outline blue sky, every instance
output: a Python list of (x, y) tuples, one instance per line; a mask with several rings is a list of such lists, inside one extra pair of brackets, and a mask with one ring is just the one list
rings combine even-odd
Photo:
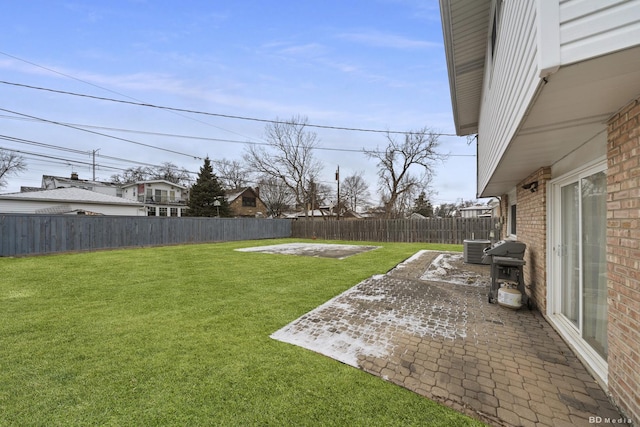
[[(321, 1), (172, 1), (116, 0), (108, 1), (11, 1), (0, 16), (0, 79), (6, 82), (212, 113), (266, 119), (287, 119), (297, 115), (306, 116), (311, 124), (341, 127), (406, 131), (427, 126), (440, 133), (454, 133), (438, 2), (415, 0)], [(0, 87), (0, 108), (14, 112), (0, 111), (1, 135), (88, 152), (98, 149), (96, 179), (106, 179), (117, 171), (107, 167), (125, 168), (136, 165), (104, 158), (100, 155), (156, 164), (169, 161), (194, 172), (202, 165), (202, 158), (241, 160), (245, 147), (242, 141), (264, 142), (264, 123), (211, 116), (185, 114), (41, 91), (2, 83)], [(453, 155), (436, 169), (434, 204), (475, 198), (475, 149), (465, 138), (442, 136), (441, 151)], [(90, 155), (0, 139), (0, 147), (47, 155), (58, 159), (26, 155), (29, 171), (11, 179), (3, 192), (18, 191), (20, 186), (39, 186), (43, 174), (68, 176), (74, 170), (84, 179), (92, 176)], [(342, 177), (362, 171), (376, 193), (375, 163), (360, 153), (320, 150), (315, 155), (325, 164), (322, 180), (333, 186), (334, 172), (339, 164)], [(386, 146), (384, 134), (315, 128), (322, 148), (372, 149)], [(40, 121), (25, 120), (25, 115), (63, 123), (96, 126), (88, 129), (164, 149), (160, 150)], [(237, 143), (190, 138), (184, 136), (233, 140)]]

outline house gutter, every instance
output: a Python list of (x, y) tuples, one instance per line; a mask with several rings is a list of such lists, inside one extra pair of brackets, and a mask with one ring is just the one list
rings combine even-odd
[(456, 78), (456, 66), (453, 49), (452, 25), (451, 18), (451, 11), (449, 1), (444, 0), (440, 0), (440, 4), (441, 18), (445, 51), (445, 56), (447, 64), (448, 78), (449, 82), (450, 96), (452, 103), (454, 126), (458, 135), (462, 133), (459, 123)]

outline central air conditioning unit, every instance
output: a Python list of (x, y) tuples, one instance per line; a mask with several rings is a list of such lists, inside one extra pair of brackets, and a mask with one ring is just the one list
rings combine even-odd
[(472, 264), (482, 264), (482, 260), (484, 253), (484, 249), (491, 246), (490, 240), (463, 240), (464, 258), (464, 262)]

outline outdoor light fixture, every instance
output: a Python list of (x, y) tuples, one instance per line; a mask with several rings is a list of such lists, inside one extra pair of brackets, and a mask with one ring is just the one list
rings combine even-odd
[(526, 190), (530, 190), (532, 192), (536, 192), (538, 187), (538, 181), (534, 181), (532, 182), (522, 186), (522, 188)]

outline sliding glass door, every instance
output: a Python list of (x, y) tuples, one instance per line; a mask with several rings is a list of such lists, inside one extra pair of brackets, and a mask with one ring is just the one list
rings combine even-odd
[(581, 218), (582, 278), (583, 311), (582, 320), (582, 336), (603, 358), (607, 359), (607, 276), (606, 253), (606, 175), (603, 171), (581, 179)]
[(560, 265), (562, 281), (561, 292), (562, 296), (561, 301), (562, 313), (576, 328), (580, 327), (579, 323), (580, 311), (580, 273), (579, 218), (580, 205), (579, 207), (579, 187), (578, 183), (572, 183), (561, 187), (561, 240), (559, 248), (561, 260)]
[(552, 315), (558, 322), (561, 330), (580, 348), (585, 349), (586, 358), (599, 359), (598, 363), (606, 365), (608, 349), (607, 340), (607, 276), (606, 253), (606, 179), (605, 164), (573, 174), (553, 183), (551, 211), (553, 217), (552, 248), (552, 279), (550, 283)]

